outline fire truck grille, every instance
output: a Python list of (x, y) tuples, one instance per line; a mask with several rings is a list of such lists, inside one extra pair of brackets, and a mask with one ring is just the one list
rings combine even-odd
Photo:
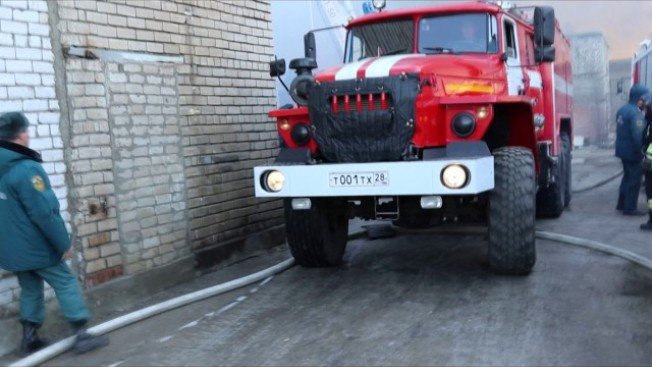
[(315, 137), (322, 158), (329, 162), (363, 162), (400, 160), (406, 151), (414, 132), (415, 99), (419, 91), (418, 77), (410, 75), (391, 77), (362, 79), (313, 84), (309, 94), (309, 109), (311, 122), (315, 129)]
[(385, 110), (393, 108), (393, 100), (391, 94), (385, 93), (370, 93), (368, 94), (340, 95), (334, 95), (326, 102), (330, 103), (331, 111), (335, 113), (340, 112), (358, 112), (378, 110)]

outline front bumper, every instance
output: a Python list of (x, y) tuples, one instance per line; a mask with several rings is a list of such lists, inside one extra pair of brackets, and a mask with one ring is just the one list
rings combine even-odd
[[(474, 195), (494, 189), (494, 161), (492, 155), (483, 157), (455, 159), (449, 158), (420, 161), (357, 163), (301, 165), (275, 165), (254, 167), (254, 184), (256, 197), (346, 197), (379, 196), (438, 195)], [(466, 167), (469, 177), (466, 185), (459, 189), (451, 189), (444, 186), (441, 180), (442, 169), (452, 164), (457, 164)], [(281, 172), (285, 178), (283, 188), (278, 192), (269, 192), (263, 187), (262, 176), (271, 169)], [(385, 175), (382, 180), (377, 180), (381, 174)]]

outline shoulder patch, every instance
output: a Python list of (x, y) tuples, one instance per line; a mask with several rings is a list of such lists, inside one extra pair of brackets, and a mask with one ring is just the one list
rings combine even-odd
[(623, 120), (622, 114), (621, 116), (620, 113), (617, 117), (617, 123), (618, 125), (622, 125), (624, 121)]
[(36, 175), (32, 177), (31, 181), (33, 185), (33, 186), (36, 190), (41, 192), (45, 190), (45, 184), (42, 177), (38, 175)]

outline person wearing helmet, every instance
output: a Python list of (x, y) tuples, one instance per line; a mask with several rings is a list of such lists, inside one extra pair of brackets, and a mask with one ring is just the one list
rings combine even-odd
[(617, 209), (622, 211), (623, 215), (631, 215), (640, 216), (648, 214), (637, 209), (638, 197), (641, 185), (642, 167), (641, 163), (643, 159), (643, 155), (641, 151), (643, 146), (643, 133), (646, 125), (644, 112), (646, 104), (649, 99), (649, 89), (639, 84), (635, 84), (630, 90), (628, 103), (619, 109), (616, 115), (616, 119), (617, 125), (615, 155), (621, 159), (623, 167), (623, 177), (620, 185)]

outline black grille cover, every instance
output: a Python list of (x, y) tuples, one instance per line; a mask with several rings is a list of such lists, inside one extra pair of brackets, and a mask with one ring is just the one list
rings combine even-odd
[[(419, 89), (418, 77), (413, 74), (380, 78), (370, 78), (313, 84), (309, 92), (309, 107), (310, 119), (315, 130), (314, 135), (323, 159), (330, 162), (364, 162), (400, 160), (406, 151), (414, 132), (415, 102)], [(378, 94), (382, 92), (391, 96), (391, 106), (385, 110), (377, 108), (357, 111), (355, 100), (356, 94), (361, 94), (364, 98), (370, 94)], [(333, 95), (341, 96), (349, 95), (351, 102), (350, 112), (339, 109), (336, 113), (330, 108)]]

